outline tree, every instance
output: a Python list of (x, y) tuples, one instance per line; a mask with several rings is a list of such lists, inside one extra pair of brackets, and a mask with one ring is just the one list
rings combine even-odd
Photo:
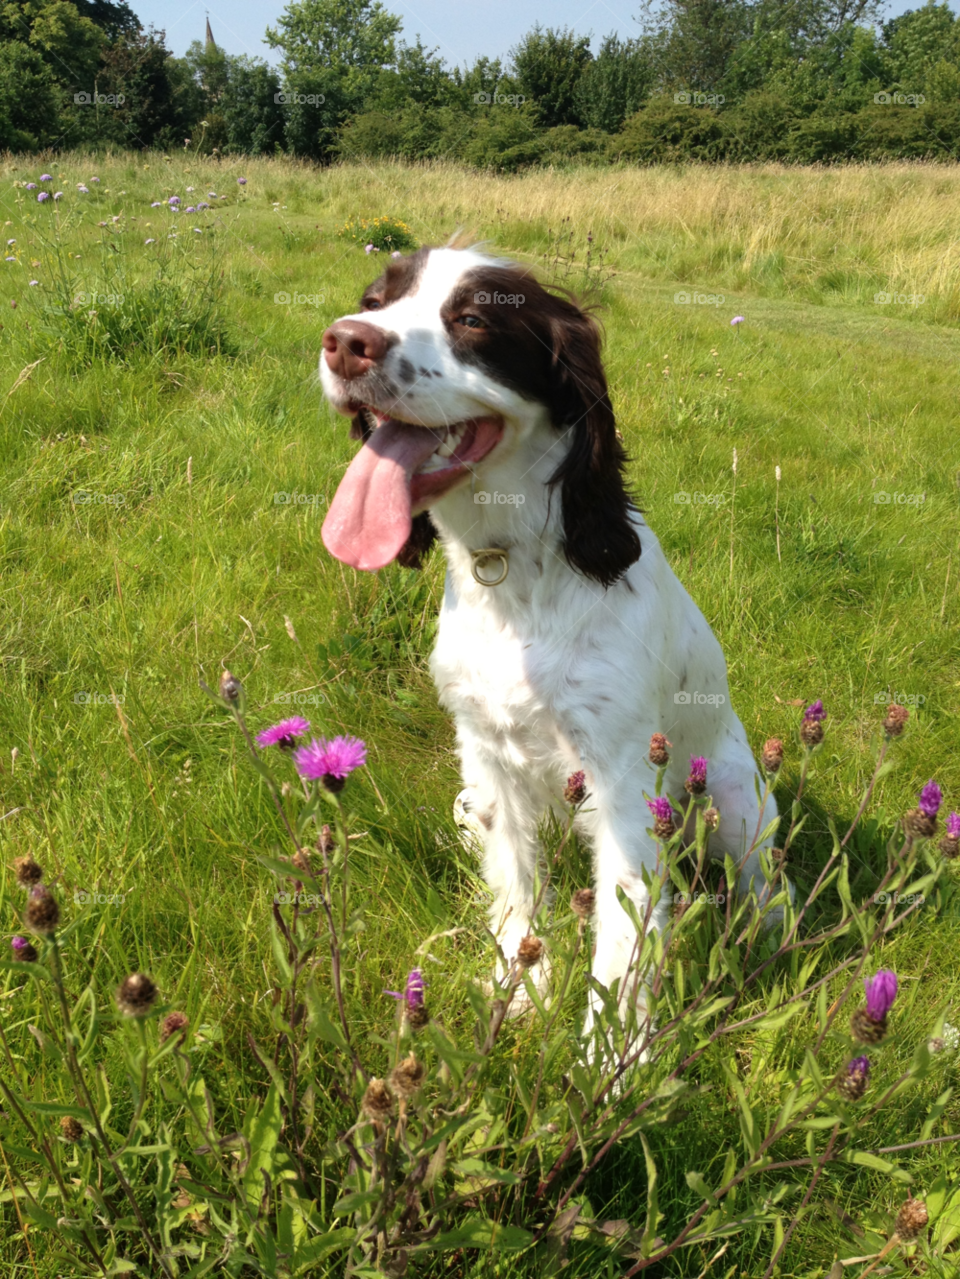
[(577, 98), (577, 88), (586, 68), (592, 59), (588, 36), (578, 36), (570, 30), (543, 30), (537, 24), (511, 52), (514, 73), (522, 92), (535, 107), (539, 122), (546, 127), (581, 123)]
[(611, 133), (619, 129), (626, 118), (638, 110), (648, 96), (655, 80), (655, 69), (649, 49), (642, 41), (634, 40), (621, 42), (615, 34), (605, 38), (595, 59), (588, 64), (578, 84), (576, 92), (577, 113), (585, 125)]

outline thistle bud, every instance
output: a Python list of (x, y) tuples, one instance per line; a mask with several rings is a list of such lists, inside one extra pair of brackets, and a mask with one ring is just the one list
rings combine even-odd
[(237, 703), (242, 692), (242, 685), (230, 671), (225, 669), (221, 676), (219, 684), (219, 695), (226, 701), (232, 703)]
[(529, 934), (521, 940), (518, 948), (516, 961), (520, 968), (525, 970), (534, 967), (540, 960), (543, 953), (543, 943), (539, 938)]
[(888, 738), (900, 737), (909, 718), (909, 710), (904, 706), (894, 703), (889, 705), (883, 725), (883, 731)]
[(707, 758), (702, 757), (690, 757), (690, 772), (685, 782), (685, 788), (690, 795), (697, 796), (705, 794), (707, 783)]
[(672, 745), (666, 738), (664, 734), (658, 732), (651, 735), (648, 756), (651, 763), (658, 768), (666, 767), (669, 762), (670, 756), (666, 748)]
[(186, 1036), (186, 1030), (189, 1025), (189, 1020), (184, 1013), (175, 1011), (167, 1015), (161, 1023), (160, 1038), (161, 1044), (174, 1035), (179, 1034), (179, 1041), (183, 1042)]
[(158, 997), (158, 990), (151, 978), (143, 973), (136, 973), (126, 977), (116, 992), (116, 1002), (121, 1012), (127, 1016), (137, 1018), (146, 1016), (151, 1010)]
[(18, 936), (11, 938), (12, 959), (19, 962), (36, 962), (38, 958), (38, 953), (32, 944), (25, 938)]
[(583, 771), (577, 771), (568, 777), (563, 793), (564, 799), (567, 804), (574, 806), (581, 804), (586, 797), (585, 775)]
[(848, 1100), (855, 1101), (862, 1097), (867, 1087), (869, 1072), (869, 1060), (864, 1056), (860, 1056), (849, 1063), (847, 1068), (839, 1073), (834, 1082), (837, 1092)]
[(60, 1121), (61, 1134), (66, 1141), (72, 1143), (76, 1143), (80, 1141), (84, 1135), (84, 1130), (78, 1120), (71, 1116), (63, 1116)]
[(36, 933), (46, 935), (53, 933), (56, 929), (60, 920), (59, 906), (47, 887), (41, 883), (34, 886), (30, 894), (26, 912), (26, 919), (29, 926)]
[(937, 783), (931, 779), (921, 790), (917, 808), (909, 810), (904, 817), (904, 827), (913, 838), (930, 838), (935, 834), (937, 827), (937, 817), (942, 801), (942, 792)]
[(663, 839), (669, 839), (675, 832), (674, 815), (672, 807), (667, 799), (663, 797), (659, 797), (653, 800), (646, 801), (649, 809), (654, 818), (654, 832), (657, 837)]
[(429, 1023), (430, 1019), (429, 1013), (425, 1004), (421, 1003), (422, 1004), (406, 1007), (405, 1016), (406, 1025), (413, 1031), (418, 1031), (422, 1029)]
[(951, 860), (957, 857), (960, 852), (960, 814), (951, 811), (946, 823), (946, 832), (939, 844), (940, 851), (944, 857)]
[(823, 721), (827, 716), (822, 701), (819, 699), (805, 709), (800, 731), (800, 736), (803, 743), (810, 748), (822, 742), (824, 736)]
[(918, 1237), (926, 1227), (928, 1223), (928, 1211), (924, 1201), (910, 1197), (902, 1206), (897, 1215), (895, 1226), (895, 1230), (900, 1239), (904, 1241), (909, 1241)]
[(708, 832), (713, 832), (718, 829), (720, 822), (720, 812), (714, 807), (710, 807), (703, 812), (703, 819)]
[(388, 1118), (392, 1112), (393, 1106), (393, 1097), (385, 1082), (378, 1078), (372, 1078), (366, 1088), (361, 1104), (361, 1110), (368, 1119), (378, 1123)]
[(15, 859), (13, 865), (17, 882), (20, 886), (28, 889), (42, 880), (43, 876), (43, 871), (30, 855)]
[(764, 743), (761, 762), (765, 771), (769, 774), (776, 774), (782, 766), (784, 757), (784, 745), (781, 739), (771, 738)]
[(409, 1100), (420, 1089), (425, 1073), (425, 1067), (416, 1058), (413, 1052), (396, 1066), (390, 1076), (390, 1085), (395, 1094), (402, 1100)]
[(291, 865), (303, 874), (308, 875), (312, 874), (308, 855), (306, 849), (298, 849), (291, 859)]
[(323, 854), (329, 855), (334, 851), (336, 844), (331, 828), (328, 824), (324, 824), (316, 841), (317, 849)]
[(595, 894), (591, 888), (576, 890), (571, 899), (571, 909), (579, 918), (586, 919), (594, 914), (596, 905)]

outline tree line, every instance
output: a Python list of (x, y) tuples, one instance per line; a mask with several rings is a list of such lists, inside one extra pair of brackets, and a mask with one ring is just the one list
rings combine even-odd
[(592, 53), (589, 38), (565, 29), (534, 27), (503, 60), (478, 57), (471, 66), (451, 67), (433, 49), (401, 39), (401, 20), (378, 0), (293, 0), (264, 38), (279, 53), (277, 68), (259, 58), (225, 54), (212, 39), (195, 42), (182, 59), (168, 52), (163, 31), (145, 30), (124, 0), (10, 0), (0, 6), (0, 147), (17, 152), (85, 145), (180, 148), (220, 154), (292, 154), (322, 163), (363, 158), (445, 159), (510, 171), (537, 164), (774, 159), (799, 162), (895, 158), (956, 158), (960, 152), (960, 24), (947, 4), (934, 1), (883, 23), (876, 0), (673, 0), (641, 12), (633, 39), (610, 35)]

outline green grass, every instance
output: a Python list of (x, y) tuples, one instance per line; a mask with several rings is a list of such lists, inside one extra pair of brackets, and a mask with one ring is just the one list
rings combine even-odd
[[(370, 767), (353, 782), (355, 901), (365, 905), (364, 930), (353, 939), (346, 987), (353, 1025), (374, 1069), (382, 1070), (395, 1006), (381, 992), (398, 986), (427, 935), (459, 926), (463, 931), (434, 943), (425, 966), (432, 1008), (454, 1027), (465, 1018), (467, 979), (487, 977), (493, 958), (483, 930), (482, 883), (450, 820), (458, 779), (450, 728), (425, 669), (443, 582), (439, 556), (419, 576), (396, 568), (361, 576), (330, 559), (319, 537), (325, 507), (355, 446), (322, 402), (315, 369), (324, 325), (354, 305), (377, 265), (335, 233), (347, 217), (389, 216), (407, 222), (421, 242), (444, 242), (458, 225), (531, 263), (549, 254), (559, 208), (571, 215), (581, 249), (592, 230), (617, 275), (603, 286), (608, 371), (635, 492), (677, 572), (714, 627), (728, 657), (733, 701), (753, 744), (794, 731), (800, 699), (824, 698), (829, 738), (805, 796), (812, 814), (792, 870), (802, 892), (825, 859), (826, 814), (849, 823), (868, 775), (885, 689), (922, 698), (871, 811), (887, 829), (933, 775), (960, 809), (960, 653), (956, 273), (951, 267), (923, 307), (871, 305), (874, 291), (906, 284), (886, 201), (908, 178), (863, 170), (860, 197), (848, 172), (834, 217), (859, 219), (855, 251), (810, 215), (803, 266), (794, 268), (775, 234), (749, 264), (749, 227), (731, 231), (731, 203), (797, 202), (807, 179), (827, 205), (824, 174), (704, 170), (655, 180), (710, 185), (693, 226), (635, 220), (612, 175), (565, 173), (504, 180), (446, 170), (312, 170), (277, 161), (224, 170), (206, 161), (65, 156), (49, 160), (66, 195), (57, 208), (37, 207), (14, 181), (36, 180), (38, 163), (4, 162), (3, 215), (18, 261), (4, 264), (0, 372), (0, 764), (2, 865), (30, 850), (57, 882), (78, 954), (91, 964), (105, 996), (127, 972), (143, 968), (204, 1033), (195, 1053), (230, 1129), (265, 1082), (246, 1035), (266, 1036), (273, 974), (267, 927), (273, 880), (254, 858), (280, 845), (278, 821), (232, 727), (198, 690), (226, 665), (244, 682), (254, 728), (278, 719), (278, 695), (304, 694), (316, 729), (360, 734), (370, 745)], [(935, 1018), (957, 1001), (960, 916), (923, 909), (876, 957), (905, 979), (896, 1040), (880, 1054), (872, 1098), (900, 1075)], [(904, 1191), (878, 1172), (846, 1166), (827, 1170), (779, 1271), (784, 1277), (825, 1275), (835, 1257), (859, 1255), (843, 1214), (859, 1224), (898, 1207)], [(715, 1089), (652, 1141), (670, 1238), (699, 1202), (683, 1178), (691, 1166), (712, 1174), (740, 1133), (716, 1060), (700, 1076)], [(643, 1220), (644, 1153), (630, 1140), (617, 1148), (586, 1187), (596, 1216)], [(143, 302), (137, 340), (90, 346), (89, 322), (62, 308), (74, 290), (106, 292), (121, 270), (125, 290)], [(957, 1054), (944, 1053), (921, 1092), (875, 1114), (866, 1141), (878, 1145), (915, 1140), (930, 1102), (956, 1079)], [(0, 1024), (12, 1055), (42, 1084), (47, 1066), (28, 1028), (39, 1016), (31, 986), (3, 973)], [(28, 1249), (7, 1195), (0, 1203), (0, 1262), (11, 1279), (58, 1274), (50, 1236), (32, 1228)], [(168, 271), (204, 327), (199, 342), (177, 341), (150, 291)], [(201, 217), (180, 214), (182, 244), (165, 240), (172, 214), (149, 204), (189, 185), (230, 195)], [(767, 1234), (737, 1237), (710, 1274), (761, 1275), (772, 1248)], [(904, 1155), (917, 1195), (942, 1171), (957, 1181), (960, 1159), (950, 1144)], [(744, 1041), (745, 1071), (803, 1049), (803, 1017), (776, 1044)], [(619, 1275), (628, 1264), (573, 1241), (568, 1275)], [(875, 884), (881, 840), (873, 827), (856, 842), (856, 894)], [(529, 1064), (538, 1049), (536, 1025), (519, 1022), (506, 1033), (506, 1058)], [(955, 202), (960, 180), (953, 169), (917, 169), (914, 183)], [(539, 1259), (446, 1270), (446, 1274), (535, 1275)], [(16, 933), (22, 895), (5, 869), (0, 895), (5, 930)], [(347, 1127), (354, 1119), (321, 1088), (322, 1130)], [(680, 287), (724, 293), (721, 307), (674, 304)], [(77, 890), (123, 895), (122, 905), (73, 905)], [(707, 1252), (653, 1273), (699, 1275)], [(798, 778), (795, 752), (778, 788), (782, 811)], [(951, 1100), (933, 1135), (955, 1131), (960, 1114)], [(723, 496), (714, 505), (675, 502), (678, 491)], [(876, 504), (877, 492), (923, 495), (923, 502)], [(321, 303), (276, 304), (279, 291), (322, 298)], [(81, 200), (74, 187), (96, 172), (102, 184)], [(289, 493), (318, 496), (310, 504), (276, 501)], [(585, 862), (559, 893), (584, 883)]]

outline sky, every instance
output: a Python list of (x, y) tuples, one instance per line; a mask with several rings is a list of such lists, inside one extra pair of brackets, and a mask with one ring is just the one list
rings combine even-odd
[[(640, 10), (639, 0), (524, 0), (481, 0), (468, 3), (458, 0), (385, 0), (385, 7), (403, 19), (403, 37), (411, 44), (418, 33), (427, 47), (435, 47), (450, 66), (471, 64), (477, 56), (503, 57), (535, 23), (556, 28), (568, 26), (580, 34), (592, 34), (594, 50), (602, 37), (615, 32), (623, 39), (638, 34), (639, 29), (634, 17)], [(217, 44), (229, 54), (251, 54), (275, 63), (278, 53), (262, 42), (265, 27), (274, 24), (287, 5), (283, 0), (128, 0), (144, 27), (152, 25), (167, 32), (166, 46), (175, 54), (183, 56), (192, 40), (203, 39), (207, 15)], [(921, 7), (923, 0), (893, 0), (885, 6), (884, 17), (892, 17), (908, 9)]]

